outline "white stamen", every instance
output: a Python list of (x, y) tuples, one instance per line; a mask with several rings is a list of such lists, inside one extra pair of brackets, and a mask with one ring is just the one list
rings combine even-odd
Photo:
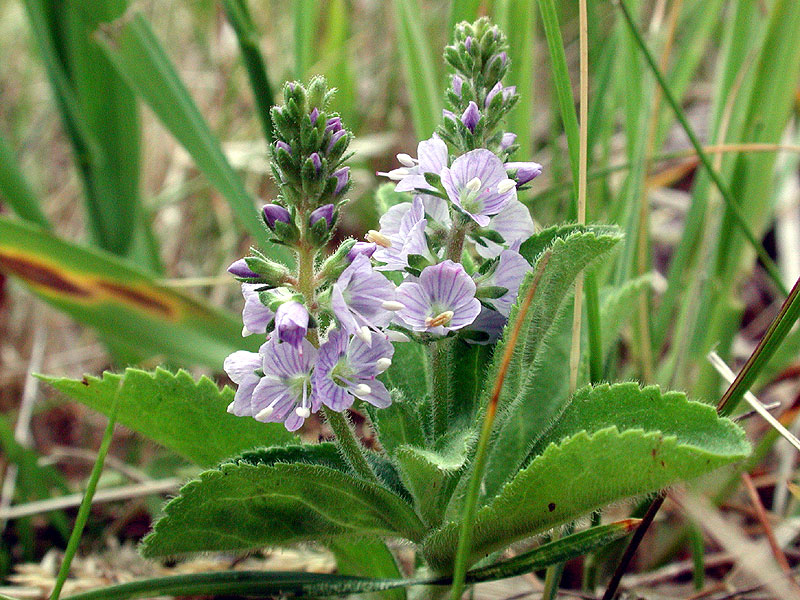
[(361, 383), (363, 384), (358, 384), (355, 388), (355, 393), (359, 395), (370, 395), (372, 390), (371, 389), (369, 385), (365, 384)]
[(311, 414), (309, 409), (305, 407), (298, 407), (295, 409), (295, 413), (300, 417), (304, 419), (309, 418), (310, 414)]
[(477, 177), (472, 178), (466, 185), (466, 189), (472, 192), (476, 192), (480, 190), (482, 185), (481, 180)]
[(371, 330), (367, 326), (363, 326), (357, 330), (356, 335), (363, 341), (367, 344), (371, 344), (372, 336)]
[(263, 409), (254, 416), (257, 421), (262, 421), (270, 417), (274, 410), (273, 406), (271, 405)]
[(516, 182), (511, 179), (506, 179), (498, 184), (497, 188), (498, 194), (504, 194), (508, 192), (516, 187)]
[(435, 317), (427, 317), (424, 324), (428, 327), (434, 327), (447, 325), (450, 321), (454, 315), (454, 312), (450, 310), (441, 313)]
[(235, 402), (232, 401), (227, 407), (227, 412), (231, 414), (234, 414), (234, 406)]
[(245, 325), (242, 329), (242, 336), (245, 337), (246, 337), (252, 334), (253, 333), (249, 331)]
[(384, 301), (381, 306), (384, 309), (390, 311), (398, 311), (404, 309), (405, 305), (399, 302), (395, 301)]
[(397, 155), (398, 161), (405, 167), (409, 168), (414, 167), (416, 163), (413, 158), (409, 155), (405, 153), (401, 153)]
[(382, 373), (390, 367), (392, 363), (391, 359), (386, 357), (382, 357), (376, 361), (376, 369), (378, 373)]
[(365, 237), (366, 240), (374, 243), (385, 248), (390, 248), (392, 246), (391, 240), (385, 235), (375, 230), (369, 230)]
[(409, 337), (401, 332), (394, 330), (387, 330), (385, 333), (388, 340), (392, 342), (396, 342), (401, 343), (410, 341)]

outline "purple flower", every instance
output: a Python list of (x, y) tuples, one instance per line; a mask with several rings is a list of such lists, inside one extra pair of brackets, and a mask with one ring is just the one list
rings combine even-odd
[(329, 333), (327, 341), (321, 346), (314, 374), (314, 387), (321, 402), (333, 410), (340, 412), (351, 407), (356, 397), (379, 408), (388, 407), (391, 403), (390, 394), (382, 382), (375, 378), (390, 366), (394, 350), (392, 344), (385, 338), (378, 339), (370, 346), (357, 337), (350, 338), (344, 331), (334, 330)]
[(341, 117), (333, 117), (328, 119), (326, 123), (326, 132), (334, 133), (342, 130)]
[(481, 116), (477, 105), (474, 101), (470, 101), (467, 107), (461, 117), (462, 122), (471, 133), (473, 133)]
[(543, 168), (541, 164), (534, 162), (510, 162), (505, 164), (505, 168), (510, 177), (516, 180), (517, 187), (521, 186), (530, 181), (542, 173)]
[(252, 271), (248, 266), (244, 258), (237, 260), (228, 267), (227, 271), (236, 277), (241, 278), (260, 278), (259, 274)]
[(467, 36), (467, 37), (464, 42), (466, 50), (469, 52), (470, 51), (472, 46), (473, 40), (472, 36)]
[(307, 332), (309, 320), (309, 313), (304, 305), (296, 301), (288, 301), (280, 305), (276, 311), (275, 316), (275, 326), (277, 333), (278, 340), (289, 344), (303, 352), (301, 344), (305, 337)]
[(319, 173), (322, 165), (320, 157), (318, 153), (314, 151), (309, 157), (310, 160), (316, 172)]
[(300, 348), (296, 348), (290, 344), (279, 344), (276, 338), (272, 338), (259, 349), (263, 359), (261, 367), (264, 374), (260, 379), (252, 393), (250, 410), (247, 414), (262, 422), (283, 422), (287, 430), (294, 431), (301, 427), (305, 419), (318, 410), (321, 404), (312, 387), (311, 374), (318, 352), (307, 340), (302, 340)]
[(354, 261), (357, 256), (364, 255), (370, 258), (375, 252), (378, 246), (374, 243), (366, 242), (359, 242), (361, 241), (355, 243), (349, 251), (348, 250), (347, 258), (350, 262)]
[(395, 301), (395, 285), (381, 274), (373, 269), (369, 257), (364, 254), (359, 254), (354, 259), (351, 265), (346, 268), (332, 287), (331, 304), (335, 317), (344, 331), (358, 336), (368, 344), (372, 343), (372, 331), (380, 333), (380, 328), (387, 326), (393, 318), (393, 312), (402, 306)]
[(312, 211), (309, 217), (309, 224), (312, 226), (322, 219), (326, 221), (328, 228), (332, 226), (334, 210), (334, 204), (326, 204)]
[(228, 356), (224, 362), (224, 369), (232, 381), (238, 385), (234, 398), (227, 408), (228, 412), (237, 416), (252, 416), (252, 410), (251, 401), (253, 393), (261, 378), (257, 372), (262, 366), (262, 357), (260, 353), (244, 351), (237, 351)]
[(452, 88), (455, 94), (460, 98), (462, 93), (463, 79), (457, 75), (452, 75)]
[(497, 156), (485, 149), (477, 149), (466, 153), (455, 160), (450, 168), (444, 168), (441, 173), (442, 183), (451, 202), (464, 212), (481, 226), (486, 226), (490, 220), (490, 216), (497, 214), (512, 201), (516, 199), (516, 183), (507, 177), (503, 164)]
[(503, 133), (500, 144), (500, 150), (506, 150), (512, 146), (515, 142), (517, 135), (511, 132)]
[(312, 125), (315, 125), (317, 120), (319, 116), (319, 110), (315, 106), (309, 115), (311, 122)]
[(343, 129), (339, 129), (334, 131), (333, 131), (332, 135), (327, 147), (327, 151), (330, 152), (334, 146), (340, 139), (346, 135), (346, 131)]
[(473, 322), (480, 312), (481, 304), (475, 297), (476, 285), (461, 265), (448, 260), (438, 264), (427, 267), (423, 270), (417, 282), (406, 281), (397, 288), (397, 300), (405, 306), (396, 313), (399, 320), (414, 331), (443, 335), (466, 326)]
[(484, 286), (494, 286), (504, 288), (508, 291), (499, 298), (487, 298), (486, 303), (491, 305), (497, 312), (507, 318), (517, 297), (521, 283), (527, 273), (532, 267), (524, 257), (514, 250), (507, 249), (502, 251), (496, 265), (489, 275), (478, 282), (479, 287)]
[(424, 173), (440, 174), (443, 168), (447, 167), (448, 161), (448, 152), (446, 144), (435, 133), (431, 138), (420, 142), (417, 150), (418, 160), (403, 154), (397, 156), (403, 166), (387, 173), (379, 171), (378, 175), (385, 176), (394, 181), (399, 181), (394, 190), (399, 192), (412, 191), (418, 188), (423, 189), (432, 189), (424, 177)]
[(242, 335), (247, 336), (253, 333), (265, 334), (267, 327), (274, 317), (273, 312), (261, 302), (257, 289), (264, 286), (260, 284), (242, 284), (242, 292), (245, 302), (242, 314), (243, 325)]
[(492, 100), (497, 94), (502, 93), (503, 102), (507, 102), (516, 92), (516, 86), (503, 87), (502, 83), (498, 81), (486, 96), (485, 103), (485, 107), (488, 108)]
[(380, 219), (381, 231), (377, 232), (372, 231), (368, 233), (367, 239), (378, 244), (378, 248), (374, 255), (375, 260), (383, 264), (375, 268), (382, 271), (393, 270), (403, 271), (408, 265), (408, 255), (417, 254), (425, 256), (430, 256), (425, 230), (427, 224), (424, 207), (421, 197), (416, 196), (412, 203), (401, 203), (390, 208)]
[(263, 208), (263, 215), (266, 222), (270, 229), (274, 230), (276, 221), (289, 223), (291, 219), (291, 215), (287, 209), (277, 204), (266, 204)]
[(288, 143), (279, 140), (275, 144), (276, 149), (280, 150), (284, 150), (286, 152), (291, 155), (292, 151), (291, 152), (291, 147)]
[(513, 200), (499, 213), (491, 218), (486, 228), (495, 231), (501, 235), (505, 241), (503, 245), (487, 239), (483, 239), (484, 245), (476, 244), (475, 248), (477, 253), (484, 258), (492, 258), (498, 256), (505, 247), (517, 248), (523, 242), (533, 235), (535, 227), (527, 207), (517, 200)]
[(458, 117), (451, 111), (447, 109), (443, 109), (442, 111), (443, 117), (444, 119), (448, 119), (454, 121), (452, 122), (456, 122), (458, 121)]
[(334, 191), (334, 195), (339, 195), (343, 190), (349, 181), (349, 175), (350, 167), (346, 166), (339, 169), (332, 174), (337, 179), (337, 183)]

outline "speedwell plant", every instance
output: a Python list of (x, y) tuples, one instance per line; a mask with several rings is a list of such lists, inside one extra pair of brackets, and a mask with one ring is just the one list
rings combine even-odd
[[(570, 394), (569, 358), (573, 281), (585, 269), (597, 269), (622, 237), (615, 227), (563, 224), (538, 231), (519, 195), (543, 170), (538, 163), (509, 161), (517, 149), (514, 133), (504, 129), (504, 117), (518, 100), (515, 87), (503, 84), (509, 67), (505, 35), (485, 20), (460, 24), (444, 57), (452, 69), (441, 125), (431, 138), (419, 142), (415, 153), (397, 155), (398, 167), (380, 174), (391, 181), (379, 189), (380, 228), (327, 252), (350, 187), (348, 146), (352, 136), (339, 116), (328, 110), (331, 91), (323, 79), (285, 85), (282, 105), (273, 108), (272, 170), (280, 194), (263, 208), (263, 219), (273, 241), (292, 250), (296, 266), (289, 267), (256, 248), (228, 269), (242, 284), (244, 334), (263, 341), (257, 352), (243, 350), (230, 354), (223, 367), (239, 388), (224, 404), (211, 404), (222, 420), (235, 418), (298, 431), (313, 414), (323, 417), (335, 435), (335, 441), (310, 444), (273, 426), (271, 439), (204, 472), (169, 502), (142, 547), (146, 557), (164, 557), (203, 551), (244, 551), (305, 543), (319, 543), (333, 549), (345, 574), (364, 575), (357, 562), (382, 565), (366, 578), (306, 581), (301, 575), (283, 574), (267, 585), (264, 578), (231, 577), (231, 589), (253, 593), (281, 592), (316, 595), (377, 590), (419, 583), (432, 595), (450, 583), (457, 561), (464, 563), (468, 583), (541, 568), (586, 552), (630, 532), (632, 520), (572, 532), (504, 563), (500, 556), (511, 544), (550, 532), (621, 499), (643, 495), (743, 458), (750, 450), (741, 429), (706, 405), (690, 401), (682, 394), (626, 383), (585, 386)], [(624, 313), (609, 292), (600, 317), (610, 339)], [(415, 574), (399, 569), (390, 550), (399, 541), (415, 550)], [(367, 443), (353, 428), (348, 412), (366, 413), (371, 430)], [(355, 545), (368, 550), (369, 559), (352, 560)], [(578, 378), (587, 383), (583, 364)]]

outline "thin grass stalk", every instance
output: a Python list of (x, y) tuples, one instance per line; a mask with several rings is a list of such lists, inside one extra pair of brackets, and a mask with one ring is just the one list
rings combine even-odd
[(15, 213), (21, 218), (46, 229), (51, 227), (49, 221), (42, 210), (39, 201), (21, 170), (16, 157), (11, 148), (0, 134), (0, 198), (5, 198)]
[(549, 261), (552, 251), (547, 249), (538, 262), (538, 267), (533, 280), (520, 307), (515, 324), (505, 349), (502, 361), (485, 414), (480, 435), (462, 512), (457, 548), (454, 565), (451, 595), (451, 600), (459, 600), (463, 592), (470, 553), (472, 530), (481, 485), (488, 455), (488, 443), (491, 436), (500, 396), (525, 317), (530, 307), (540, 280)]
[(82, 533), (90, 514), (92, 502), (104, 465), (105, 459), (111, 444), (121, 397), (122, 384), (120, 383), (116, 392), (106, 428), (103, 435), (97, 457), (90, 475), (85, 493), (76, 518), (54, 586), (50, 596), (50, 600), (59, 600), (63, 586), (69, 574), (71, 564), (77, 552)]
[(246, 0), (223, 0), (223, 5), (226, 15), (236, 34), (242, 56), (256, 104), (257, 112), (264, 136), (268, 143), (273, 142), (273, 129), (270, 111), (274, 101), (274, 95), (268, 76), (264, 59), (260, 49), (258, 34), (249, 11)]
[(682, 108), (673, 94), (654, 58), (638, 30), (630, 12), (624, 0), (618, 0), (618, 4), (634, 40), (644, 56), (649, 67), (664, 94), (665, 98), (671, 107), (695, 150), (701, 163), (719, 191), (731, 215), (732, 220), (739, 228), (760, 259), (769, 277), (784, 296), (788, 296), (789, 292), (782, 280), (778, 268), (756, 237), (745, 220), (739, 207), (728, 188), (712, 165), (693, 129), (689, 123)]

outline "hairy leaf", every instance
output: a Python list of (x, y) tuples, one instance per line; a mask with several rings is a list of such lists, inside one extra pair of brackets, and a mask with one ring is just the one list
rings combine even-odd
[(418, 405), (405, 398), (402, 393), (397, 390), (392, 390), (393, 403), (388, 407), (380, 410), (367, 404), (365, 407), (375, 427), (378, 439), (388, 454), (394, 454), (398, 447), (405, 445), (424, 447), (427, 443)]
[(233, 391), (226, 387), (221, 390), (206, 376), (195, 382), (185, 370), (174, 374), (159, 368), (153, 373), (128, 368), (124, 374), (104, 373), (102, 379), (86, 376), (81, 380), (41, 377), (44, 381), (78, 401), (108, 416), (117, 389), (121, 384), (117, 422), (151, 439), (202, 466), (211, 466), (241, 452), (264, 444), (285, 445), (297, 439), (280, 424), (258, 422), (251, 418), (237, 417), (226, 412), (226, 407), (233, 399)]
[(408, 504), (387, 489), (324, 466), (303, 464), (252, 465), (227, 463), (205, 473), (182, 488), (180, 495), (165, 506), (165, 515), (155, 524), (154, 531), (143, 541), (143, 553), (149, 557), (218, 550), (241, 550), (311, 541), (317, 542), (352, 534), (388, 537), (400, 537), (419, 542), (424, 533), (424, 527)]

